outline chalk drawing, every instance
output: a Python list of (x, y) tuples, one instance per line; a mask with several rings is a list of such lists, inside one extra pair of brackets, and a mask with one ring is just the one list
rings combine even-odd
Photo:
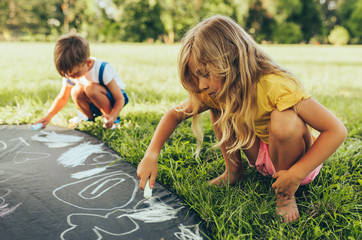
[(180, 207), (177, 209), (175, 209), (164, 203), (157, 197), (155, 197), (148, 199), (144, 199), (137, 203), (133, 210), (130, 213), (126, 214), (128, 216), (134, 219), (140, 220), (146, 223), (153, 223), (164, 222), (172, 219), (177, 218), (177, 213), (184, 207)]
[(20, 151), (16, 153), (15, 154), (13, 158), (13, 162), (17, 164), (24, 163), (28, 161), (32, 161), (41, 159), (49, 157), (51, 155), (48, 153), (30, 152), (20, 152)]
[(2, 147), (0, 148), (1, 150), (5, 150), (7, 148), (7, 144), (5, 142), (1, 141), (0, 142), (0, 147), (2, 144)]
[(100, 168), (96, 168), (80, 172), (79, 172), (72, 174), (71, 173), (71, 177), (77, 179), (81, 179), (87, 177), (89, 177), (95, 175), (104, 171), (108, 168), (106, 167), (98, 167)]
[[(120, 157), (118, 155), (107, 152), (106, 153), (111, 156), (107, 156), (103, 154), (102, 154), (93, 158), (93, 161), (96, 163), (91, 163), (88, 165), (94, 165), (107, 164), (112, 163), (119, 159)], [(111, 159), (107, 161), (102, 161), (98, 159)], [(114, 159), (112, 160), (112, 157)]]
[(200, 240), (204, 239), (200, 236), (199, 229), (199, 225), (194, 225), (184, 226), (182, 223), (181, 225), (180, 223), (179, 228), (181, 231), (182, 232), (178, 232), (174, 233), (174, 234), (177, 239), (186, 240)]
[(67, 151), (62, 154), (57, 160), (57, 161), (65, 167), (75, 167), (80, 165), (84, 165), (84, 163), (89, 156), (95, 153), (102, 153), (106, 152), (102, 150), (103, 143), (101, 144), (93, 145), (89, 142), (85, 142), (73, 148), (71, 148)]
[[(53, 193), (54, 197), (66, 204), (85, 210), (113, 210), (125, 207), (134, 200), (138, 189), (138, 181), (130, 175), (121, 171), (115, 171), (104, 174), (101, 174), (64, 185), (54, 190)], [(105, 200), (106, 199), (114, 199), (116, 193), (123, 196), (113, 201)], [(133, 189), (133, 191), (124, 191), (124, 189)], [(110, 205), (106, 206), (103, 206), (105, 203)]]
[(11, 190), (7, 188), (0, 188), (0, 217), (3, 217), (12, 213), (22, 204), (20, 203), (16, 204), (16, 205), (11, 207), (7, 202), (6, 204), (5, 197), (11, 193)]
[[(116, 171), (104, 173), (110, 167), (105, 165), (113, 163), (121, 157), (117, 155), (103, 150), (103, 144), (93, 144), (89, 142), (83, 142), (84, 137), (64, 134), (41, 130), (40, 132), (32, 136), (31, 140), (43, 143), (50, 148), (74, 147), (65, 150), (58, 158), (56, 162), (65, 167), (72, 167), (77, 170), (79, 165), (101, 166), (71, 174), (71, 178), (78, 180), (64, 185), (53, 190), (53, 196), (63, 203), (82, 210), (93, 211), (85, 213), (72, 213), (66, 217), (69, 228), (63, 231), (60, 236), (61, 239), (83, 239), (93, 232), (96, 239), (115, 238), (128, 235), (140, 229), (140, 224), (158, 223), (174, 221), (183, 206), (174, 208), (163, 202), (157, 196), (147, 199), (143, 199), (134, 205), (138, 188), (138, 179), (122, 171)], [(200, 235), (198, 225), (192, 225), (186, 226), (177, 222), (171, 224), (179, 227), (179, 231), (172, 234), (178, 239), (191, 239), (198, 240), (203, 239)], [(0, 188), (0, 218), (14, 213), (23, 203), (12, 204), (6, 201), (6, 197), (11, 193), (11, 189), (5, 188)], [(13, 162), (17, 164), (49, 158), (51, 153), (18, 151), (13, 156)], [(14, 142), (19, 141), (26, 146), (31, 146), (25, 138), (20, 137), (0, 142), (0, 150), (8, 149), (7, 141)], [(1, 178), (0, 183), (7, 182), (23, 174), (18, 174), (5, 178)], [(0, 126), (0, 129), (11, 129), (11, 126)], [(0, 168), (0, 175), (4, 176), (5, 171)], [(95, 215), (94, 211), (103, 211)], [(93, 153), (95, 157), (90, 160)], [(132, 202), (133, 208), (129, 207)]]
[(15, 138), (8, 141), (14, 141), (19, 139), (23, 144), (24, 142), (24, 145), (29, 146), (31, 145), (25, 141), (22, 137), (18, 137), (20, 138)]
[[(0, 183), (3, 183), (9, 181), (9, 180), (17, 177), (23, 174), (18, 174), (13, 176), (12, 176), (8, 178), (0, 180)], [(5, 171), (4, 170), (0, 170), (0, 175), (5, 173)]]
[(32, 136), (32, 140), (35, 141), (42, 142), (48, 146), (50, 148), (58, 148), (70, 146), (83, 140), (83, 137), (73, 135), (59, 134), (55, 132), (40, 131), (40, 134), (36, 134), (35, 136)]
[[(88, 235), (87, 232), (93, 231), (97, 237), (97, 239), (103, 239), (103, 235), (122, 236), (130, 234), (136, 231), (140, 228), (136, 220), (145, 222), (146, 223), (159, 223), (169, 221), (177, 217), (177, 214), (183, 207), (175, 209), (162, 202), (159, 198), (152, 198), (150, 199), (144, 199), (137, 203), (133, 209), (121, 209), (115, 210), (105, 215), (77, 213), (70, 214), (67, 218), (67, 222), (71, 227), (63, 232), (61, 235), (61, 239), (73, 239), (73, 236), (77, 236), (78, 238), (82, 238), (80, 234), (82, 233)], [(190, 236), (192, 235), (188, 232), (183, 236)]]
[(89, 236), (89, 232), (94, 232), (95, 236), (90, 239), (95, 239), (99, 240), (103, 239), (103, 236), (112, 236), (117, 237), (129, 234), (138, 230), (139, 226), (136, 221), (126, 216), (118, 219), (119, 211), (121, 210), (116, 210), (109, 213), (104, 216), (95, 214), (77, 213), (70, 214), (67, 218), (67, 222), (71, 227), (63, 232), (61, 233), (60, 237), (62, 240), (81, 239), (85, 237), (85, 236)]

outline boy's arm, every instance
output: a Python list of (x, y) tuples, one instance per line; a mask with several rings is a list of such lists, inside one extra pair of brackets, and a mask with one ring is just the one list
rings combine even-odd
[(107, 127), (111, 127), (118, 116), (120, 112), (123, 108), (125, 104), (125, 100), (123, 94), (119, 88), (115, 80), (111, 80), (107, 85), (107, 88), (111, 93), (115, 101), (111, 113), (108, 115), (103, 116), (106, 117), (108, 121), (106, 124)]
[[(192, 116), (186, 113), (181, 111), (177, 111), (176, 109), (182, 109), (186, 106), (189, 106), (186, 110), (187, 113), (192, 113), (192, 107), (188, 100), (185, 103), (181, 104), (165, 113), (159, 123), (153, 136), (150, 144), (143, 158), (139, 164), (137, 170), (137, 174), (140, 180), (139, 187), (143, 190), (145, 186), (146, 181), (150, 178), (149, 182), (152, 189), (154, 186), (157, 174), (157, 165), (158, 157), (163, 146), (165, 142), (168, 138), (173, 132), (179, 123), (188, 118)], [(200, 112), (207, 110), (206, 107), (202, 109), (201, 108)]]
[(279, 192), (285, 190), (285, 194), (292, 195), (297, 189), (300, 183), (308, 174), (325, 161), (328, 157), (334, 153), (347, 137), (347, 130), (341, 121), (324, 107), (316, 101), (310, 98), (297, 104), (302, 104), (298, 115), (309, 125), (320, 132), (320, 134), (314, 143), (304, 156), (303, 156), (288, 170), (278, 171), (273, 177), (278, 179), (272, 186), (275, 190), (280, 188)]
[(36, 122), (37, 123), (43, 123), (42, 127), (44, 128), (51, 120), (53, 116), (57, 114), (67, 103), (69, 99), (72, 86), (64, 85), (63, 86), (57, 97), (56, 97), (48, 111), (47, 115)]

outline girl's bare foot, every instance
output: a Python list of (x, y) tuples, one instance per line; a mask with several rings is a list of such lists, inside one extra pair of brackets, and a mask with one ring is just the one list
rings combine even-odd
[(238, 183), (236, 182), (241, 182), (244, 176), (244, 174), (240, 173), (230, 173), (224, 172), (224, 173), (216, 178), (209, 181), (208, 182), (209, 185), (212, 186), (220, 186), (229, 184), (232, 185)]
[(289, 197), (281, 194), (277, 196), (276, 210), (276, 214), (282, 216), (283, 220), (283, 222), (291, 222), (296, 221), (299, 217), (299, 213), (295, 198), (295, 196)]

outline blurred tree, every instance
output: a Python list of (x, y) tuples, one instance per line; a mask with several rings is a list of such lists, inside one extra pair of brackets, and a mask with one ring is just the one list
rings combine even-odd
[(336, 12), (337, 4), (337, 0), (320, 0), (320, 4), (322, 12), (323, 23), (325, 27), (327, 27), (331, 29), (336, 25), (338, 19), (337, 16), (337, 10)]
[(293, 12), (287, 19), (288, 21), (293, 22), (299, 24), (303, 35), (303, 40), (306, 42), (310, 42), (311, 38), (315, 37), (321, 34), (322, 30), (322, 17), (321, 10), (319, 4), (319, 0), (304, 0), (302, 1), (301, 2), (301, 10), (297, 12)]
[(87, 34), (89, 39), (95, 40), (103, 42), (121, 41), (124, 31), (121, 25), (122, 14), (124, 11), (125, 0), (119, 0), (115, 1), (109, 0), (88, 0), (93, 2), (88, 4), (87, 12), (89, 12), (87, 20), (86, 27), (84, 30)]
[(161, 6), (158, 0), (130, 0), (125, 3), (124, 12), (121, 19), (122, 25), (124, 29), (124, 34), (121, 40), (126, 41), (131, 41), (142, 42), (146, 40), (154, 41), (155, 40), (166, 32), (163, 24), (161, 20)]
[(82, 21), (80, 26), (81, 27), (76, 30), (79, 32), (85, 37), (89, 40), (102, 40), (106, 39), (105, 35), (103, 33), (103, 28), (108, 25), (105, 22), (107, 18), (105, 16), (105, 12), (103, 8), (101, 7), (104, 5), (98, 3), (98, 5), (96, 0), (83, 0), (85, 5), (82, 11), (83, 11), (83, 16)]
[(216, 14), (219, 14), (228, 16), (232, 16), (234, 9), (233, 2), (229, 0), (197, 0), (196, 3), (196, 7), (195, 9), (197, 12), (198, 17), (200, 20), (206, 18), (210, 17)]
[(332, 29), (328, 37), (329, 42), (333, 44), (334, 45), (344, 45), (348, 43), (350, 37), (348, 31), (344, 27), (337, 25)]
[(360, 0), (346, 0), (342, 2), (340, 6), (337, 10), (339, 15), (341, 24), (350, 32), (351, 36), (351, 43), (355, 44), (359, 44), (362, 43), (362, 1)]
[(300, 23), (294, 21), (293, 16), (300, 16), (303, 14), (304, 6), (301, 0), (252, 0), (249, 9), (246, 19), (246, 26), (249, 32), (257, 42), (266, 41), (274, 41), (280, 43), (298, 43), (303, 40), (303, 35), (301, 35), (301, 28)]
[(86, 12), (87, 7), (90, 2), (89, 0), (82, 1), (70, 0), (62, 0), (62, 2), (61, 3), (57, 5), (58, 11), (60, 6), (61, 9), (63, 14), (61, 21), (62, 19), (64, 30), (64, 32), (68, 32), (74, 29), (73, 31), (75, 31), (79, 29), (81, 29), (82, 24), (86, 21)]
[(299, 25), (293, 22), (284, 22), (277, 25), (276, 26), (272, 34), (272, 40), (277, 43), (290, 44), (296, 43), (300, 43), (303, 39), (303, 34)]
[(162, 10), (161, 15), (161, 20), (165, 28), (166, 34), (162, 37), (164, 38), (164, 42), (168, 43), (172, 43), (176, 40), (180, 40), (180, 39), (184, 34), (190, 26), (195, 24), (198, 22), (197, 13), (200, 10), (195, 10), (195, 8), (200, 8), (198, 0), (189, 1), (179, 0), (162, 0), (161, 3)]
[(250, 6), (253, 1), (254, 0), (246, 0), (242, 1), (238, 0), (230, 0), (233, 10), (231, 17), (233, 17), (239, 24), (244, 25), (248, 15)]
[(14, 17), (14, 8), (11, 8), (10, 5), (10, 1), (0, 1), (0, 39), (6, 39), (10, 37), (10, 30), (9, 32), (8, 25), (10, 23), (7, 23), (8, 20)]
[[(362, 0), (224, 0), (192, 0), (188, 1), (180, 0), (85, 0), (81, 1), (71, 0), (0, 0), (0, 39), (37, 40), (53, 40), (63, 32), (74, 31), (80, 32), (90, 40), (107, 41), (154, 41), (162, 38), (164, 42), (171, 42), (178, 41), (192, 25), (197, 24), (200, 20), (215, 14), (227, 15), (236, 20), (259, 42), (263, 40), (283, 42), (292, 39), (296, 42), (300, 41), (300, 32), (302, 32), (302, 41), (308, 42), (319, 41), (327, 43), (330, 32), (337, 25), (342, 26), (348, 30), (351, 43), (362, 43)], [(283, 31), (286, 36), (292, 35), (287, 40), (278, 38)]]
[(272, 15), (275, 20), (278, 24), (284, 22), (291, 16), (295, 14), (299, 15), (302, 11), (303, 6), (301, 2), (305, 0), (260, 0), (264, 9), (267, 9), (268, 13)]
[[(321, 14), (322, 24), (322, 28), (321, 35), (324, 40), (323, 43), (328, 43), (328, 36), (330, 32), (334, 27), (334, 26), (338, 24), (341, 25), (339, 21), (337, 10), (337, 4), (338, 0), (319, 0), (320, 4)], [(340, 0), (343, 1), (345, 0)]]
[(57, 15), (55, 5), (56, 0), (41, 1), (35, 0), (2, 0), (0, 4), (0, 11), (1, 15), (0, 18), (2, 19), (0, 27), (2, 34), (4, 38), (10, 38), (21, 39), (26, 36), (33, 35), (31, 36), (37, 35), (44, 39), (39, 40), (46, 40), (46, 36), (50, 35), (55, 27), (59, 26), (59, 22), (57, 22), (54, 17), (52, 22), (51, 20), (53, 15), (55, 18)]
[[(246, 29), (253, 38), (258, 42), (271, 40), (272, 30), (275, 24), (276, 24), (275, 20), (270, 12), (268, 12), (266, 8), (264, 6), (263, 0), (254, 0), (250, 6), (249, 7), (248, 16), (246, 17), (245, 24)], [(267, 6), (270, 7), (270, 5)]]

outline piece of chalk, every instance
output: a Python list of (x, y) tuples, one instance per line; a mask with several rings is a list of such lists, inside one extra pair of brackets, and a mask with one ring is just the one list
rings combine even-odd
[(145, 198), (147, 199), (152, 197), (152, 190), (149, 186), (149, 179), (148, 179), (145, 186), (144, 191), (144, 198)]
[[(106, 125), (106, 123), (110, 122), (107, 120), (109, 119), (104, 118), (104, 121), (103, 128), (107, 128)], [(118, 128), (117, 127), (114, 123), (110, 129), (114, 130), (114, 129)]]
[(40, 130), (42, 127), (43, 123), (41, 122), (42, 123), (35, 124), (30, 127), (30, 130), (35, 131)]

